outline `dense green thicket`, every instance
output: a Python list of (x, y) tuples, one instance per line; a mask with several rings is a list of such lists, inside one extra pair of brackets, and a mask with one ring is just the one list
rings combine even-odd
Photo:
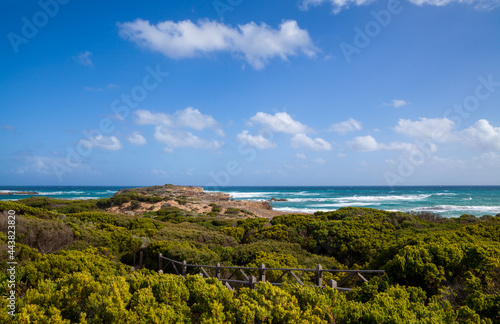
[[(344, 208), (328, 213), (319, 212), (313, 215), (282, 215), (271, 220), (256, 218), (238, 219), (212, 212), (207, 215), (199, 215), (170, 207), (138, 216), (120, 215), (105, 212), (104, 208), (130, 201), (158, 202), (159, 197), (142, 196), (132, 192), (112, 198), (88, 201), (67, 201), (37, 197), (15, 202), (0, 202), (0, 211), (15, 210), (17, 215), (16, 275), (17, 315), (13, 323), (344, 323), (500, 323), (500, 217), (475, 217), (467, 214), (455, 219), (446, 219), (430, 213), (409, 214), (362, 208)], [(255, 291), (245, 288), (231, 291), (215, 280), (207, 280), (195, 275), (184, 277), (157, 273), (159, 253), (173, 259), (195, 264), (220, 264), (256, 267), (262, 263), (269, 267), (314, 268), (318, 263), (327, 269), (383, 269), (387, 272), (380, 278), (375, 276), (367, 283), (347, 282), (354, 290), (349, 293), (340, 293), (333, 289), (292, 285), (290, 281), (280, 288), (260, 283)], [(144, 253), (145, 269), (132, 271), (133, 253), (140, 250)], [(0, 293), (7, 296), (7, 271), (4, 263), (0, 272)], [(0, 233), (0, 247), (2, 255), (7, 252), (6, 236)], [(276, 279), (281, 273), (268, 271), (268, 280)], [(325, 274), (325, 279), (341, 280), (341, 275)], [(11, 320), (5, 311), (0, 313), (0, 322)], [(7, 221), (3, 216), (0, 228), (6, 234)], [(311, 283), (313, 278), (305, 274), (300, 278), (306, 283)], [(1, 308), (6, 309), (6, 300), (2, 297)]]

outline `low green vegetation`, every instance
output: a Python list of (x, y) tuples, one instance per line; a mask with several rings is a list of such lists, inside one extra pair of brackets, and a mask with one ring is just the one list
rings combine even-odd
[[(155, 203), (164, 198), (128, 192), (116, 197), (98, 200), (70, 201), (38, 197), (12, 202), (0, 201), (0, 211), (14, 210), (16, 214), (16, 278), (17, 314), (14, 319), (6, 313), (7, 299), (1, 298), (0, 323), (493, 323), (500, 323), (500, 217), (478, 217), (467, 215), (454, 219), (446, 219), (431, 213), (401, 213), (362, 208), (342, 208), (333, 212), (319, 212), (313, 215), (282, 215), (269, 220), (260, 218), (241, 218), (239, 210), (227, 210), (224, 215), (217, 214), (218, 205), (214, 204), (209, 214), (199, 214), (170, 207), (134, 216), (108, 213), (104, 209), (133, 201)], [(194, 264), (217, 264), (256, 267), (263, 263), (268, 267), (315, 268), (318, 263), (326, 269), (385, 269), (385, 275), (369, 277), (368, 283), (352, 280), (344, 284), (355, 289), (347, 293), (328, 288), (301, 286), (286, 278), (282, 287), (259, 283), (255, 290), (242, 288), (231, 291), (215, 279), (204, 279), (197, 275), (158, 274), (158, 253), (170, 258)], [(8, 296), (8, 272), (4, 261), (0, 270), (0, 291), (3, 296)], [(7, 258), (6, 216), (1, 223), (0, 251)], [(144, 267), (133, 272), (134, 252), (143, 251)], [(268, 280), (277, 279), (282, 273), (270, 270), (266, 273)], [(310, 285), (314, 278), (305, 273), (300, 279)], [(325, 274), (325, 279), (342, 280), (342, 275)]]

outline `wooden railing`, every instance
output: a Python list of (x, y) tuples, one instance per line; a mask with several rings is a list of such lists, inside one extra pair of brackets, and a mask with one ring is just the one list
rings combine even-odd
[[(189, 264), (185, 261), (178, 261), (164, 257), (160, 252), (158, 259), (159, 272), (163, 273), (166, 269), (170, 267), (171, 271), (179, 275), (185, 276), (188, 274), (198, 274), (205, 278), (216, 278), (222, 282), (228, 289), (234, 289), (230, 284), (246, 286), (254, 290), (256, 282), (266, 282), (266, 271), (282, 271), (281, 275), (270, 283), (275, 286), (279, 286), (283, 284), (282, 280), (289, 275), (293, 280), (301, 285), (305, 285), (301, 278), (297, 273), (301, 273), (302, 276), (308, 272), (314, 272), (314, 286), (323, 287), (323, 277), (324, 273), (340, 274), (345, 274), (338, 284), (333, 278), (327, 281), (326, 286), (342, 291), (349, 291), (352, 289), (340, 287), (352, 279), (359, 279), (366, 283), (368, 281), (364, 275), (369, 274), (383, 274), (385, 270), (354, 270), (324, 269), (318, 264), (315, 269), (293, 268), (266, 268), (264, 264), (257, 267), (221, 266), (219, 262), (215, 266), (211, 265), (205, 265)], [(257, 277), (248, 274), (250, 271), (257, 272)]]

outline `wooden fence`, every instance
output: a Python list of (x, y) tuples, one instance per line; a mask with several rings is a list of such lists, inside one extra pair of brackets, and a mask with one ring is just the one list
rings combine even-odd
[[(282, 279), (288, 276), (301, 285), (305, 284), (297, 273), (304, 275), (308, 272), (314, 272), (314, 286), (323, 287), (323, 273), (345, 274), (338, 284), (334, 279), (327, 280), (326, 285), (341, 291), (349, 291), (352, 289), (340, 287), (352, 279), (359, 279), (365, 282), (369, 281), (364, 276), (368, 274), (383, 274), (385, 270), (356, 270), (324, 269), (318, 264), (315, 269), (291, 268), (266, 268), (264, 264), (257, 267), (221, 266), (218, 262), (215, 266), (209, 265), (205, 265), (189, 264), (185, 261), (178, 261), (165, 257), (160, 253), (158, 257), (158, 264), (160, 273), (169, 268), (178, 275), (186, 276), (188, 274), (198, 274), (205, 278), (216, 278), (222, 282), (228, 289), (234, 289), (230, 284), (246, 286), (254, 290), (256, 282), (266, 282), (266, 271), (276, 271), (281, 272), (281, 275), (270, 283), (275, 286), (279, 286), (283, 284)], [(257, 277), (249, 275), (249, 271), (257, 272)]]

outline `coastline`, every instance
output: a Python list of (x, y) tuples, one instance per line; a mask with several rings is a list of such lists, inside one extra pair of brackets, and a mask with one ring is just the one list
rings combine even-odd
[[(343, 207), (365, 207), (383, 210), (407, 212), (414, 211), (438, 213), (445, 217), (460, 217), (463, 213), (477, 216), (488, 215), (495, 215), (500, 213), (500, 186), (399, 186), (394, 188), (382, 186), (230, 186), (226, 187), (203, 187), (206, 193), (217, 191), (230, 195), (230, 200), (251, 202), (246, 208), (252, 208), (253, 203), (268, 201), (272, 207), (272, 212), (266, 211), (264, 217), (271, 217), (276, 214), (325, 212), (333, 211)], [(122, 189), (134, 188), (130, 186), (0, 186), (0, 192), (30, 191), (39, 193), (38, 197), (50, 197), (58, 199), (83, 200), (108, 198)], [(27, 195), (0, 195), (0, 200), (9, 200), (13, 201), (27, 198)], [(277, 199), (287, 199), (287, 201), (270, 201), (273, 197)], [(227, 208), (234, 208), (228, 205)]]

